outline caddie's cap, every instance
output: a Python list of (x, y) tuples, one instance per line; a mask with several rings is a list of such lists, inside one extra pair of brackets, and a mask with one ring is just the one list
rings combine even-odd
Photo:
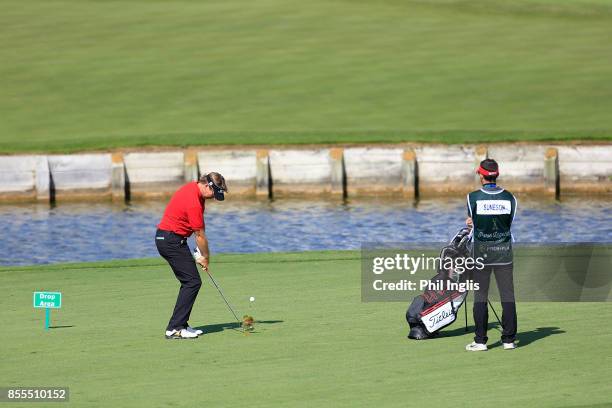
[(495, 160), (491, 159), (486, 159), (481, 161), (479, 166), (476, 172), (484, 176), (493, 177), (499, 177), (499, 168), (498, 164)]

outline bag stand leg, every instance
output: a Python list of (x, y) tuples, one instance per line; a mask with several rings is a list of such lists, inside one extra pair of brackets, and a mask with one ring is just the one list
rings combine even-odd
[(495, 316), (496, 317), (499, 324), (503, 331), (504, 328), (503, 325), (498, 316), (494, 308), (489, 299), (487, 299), (489, 306), (493, 312)]
[(469, 292), (468, 292), (464, 301), (465, 307), (464, 306), (465, 322), (465, 332), (468, 332), (468, 320), (467, 303), (467, 299)]

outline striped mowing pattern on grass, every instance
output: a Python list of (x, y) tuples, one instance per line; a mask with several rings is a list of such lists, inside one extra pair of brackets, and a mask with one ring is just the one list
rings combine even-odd
[(612, 128), (612, 54), (609, 40), (612, 36), (612, 6), (605, 0), (440, 1), (297, 0), (227, 1), (11, 1), (4, 1), (0, 18), (0, 59), (5, 62), (0, 67), (0, 152), (48, 151), (55, 152), (151, 145), (259, 144), (298, 143), (435, 141), (451, 143), (508, 140), (610, 139)]

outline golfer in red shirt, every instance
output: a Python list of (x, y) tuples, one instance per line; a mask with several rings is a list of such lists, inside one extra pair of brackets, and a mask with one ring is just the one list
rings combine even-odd
[(191, 328), (188, 323), (191, 311), (201, 285), (201, 279), (193, 257), (187, 244), (187, 238), (194, 232), (196, 244), (202, 256), (197, 261), (204, 270), (208, 270), (210, 255), (207, 239), (205, 233), (203, 214), (206, 199), (224, 200), (224, 194), (227, 190), (225, 180), (221, 174), (213, 172), (200, 177), (199, 181), (188, 183), (175, 192), (167, 206), (156, 233), (156, 245), (159, 253), (170, 265), (176, 277), (181, 284), (174, 310), (167, 327), (165, 335), (167, 339), (193, 339), (198, 337), (203, 331)]

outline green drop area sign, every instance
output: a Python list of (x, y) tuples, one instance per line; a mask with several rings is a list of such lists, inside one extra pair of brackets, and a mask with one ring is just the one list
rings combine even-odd
[(61, 298), (62, 296), (60, 292), (34, 292), (34, 308), (61, 308)]
[(62, 296), (60, 292), (34, 292), (33, 297), (33, 304), (34, 308), (45, 308), (45, 330), (48, 330), (50, 326), (50, 309), (57, 309), (61, 308)]

